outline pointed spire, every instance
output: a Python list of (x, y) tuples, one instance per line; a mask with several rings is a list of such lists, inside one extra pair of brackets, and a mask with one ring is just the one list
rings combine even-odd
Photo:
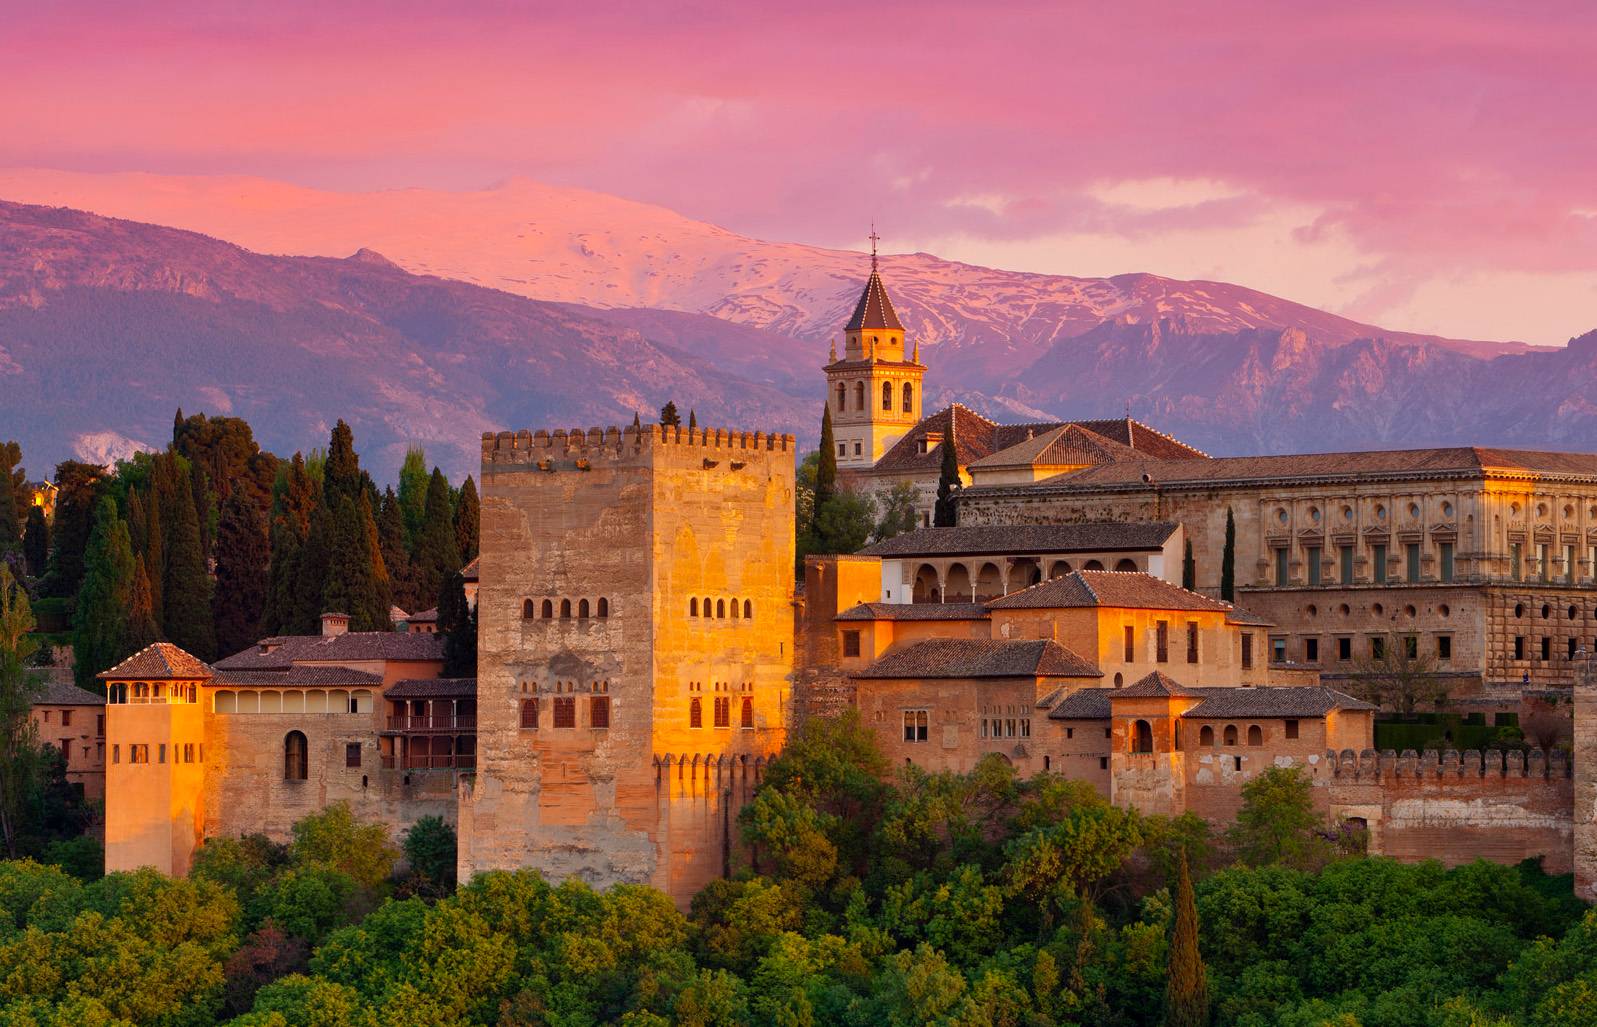
[(836, 347), (836, 341), (835, 336), (830, 339), (829, 362), (836, 362), (837, 358)]
[(872, 275), (877, 272), (878, 263), (877, 246), (879, 241), (879, 237), (875, 229), (873, 220), (871, 224), (871, 232), (868, 237), (872, 243), (871, 256)]
[(867, 282), (854, 311), (844, 330), (850, 332), (875, 329), (903, 331), (903, 327), (898, 318), (879, 276), (877, 246), (879, 239), (873, 224), (870, 239), (872, 243), (871, 270)]

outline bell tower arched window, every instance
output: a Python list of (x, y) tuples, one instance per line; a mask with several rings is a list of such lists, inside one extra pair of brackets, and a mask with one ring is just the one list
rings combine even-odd
[(864, 381), (855, 382), (855, 399), (856, 409), (860, 411), (866, 410), (866, 391)]
[(884, 412), (891, 412), (892, 408), (892, 386), (890, 382), (883, 382), (881, 392), (881, 407)]
[(846, 385), (840, 381), (836, 388), (837, 394), (836, 403), (837, 409), (840, 413), (846, 410)]
[(903, 384), (902, 393), (902, 413), (907, 414), (913, 414), (913, 385), (907, 382)]

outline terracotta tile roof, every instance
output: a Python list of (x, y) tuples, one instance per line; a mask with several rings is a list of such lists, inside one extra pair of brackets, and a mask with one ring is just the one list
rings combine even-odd
[(876, 329), (899, 330), (903, 329), (874, 265), (855, 309), (845, 327), (845, 331), (854, 331)]
[(973, 603), (926, 603), (908, 604), (864, 603), (837, 614), (837, 621), (941, 621), (986, 619), (990, 616), (985, 606)]
[(1240, 607), (1233, 606), (1227, 618), (1228, 623), (1240, 625), (1269, 627), (1274, 626), (1275, 622), (1253, 612)]
[(1116, 696), (1128, 698), (1173, 697), (1201, 697), (1203, 690), (1186, 686), (1161, 672), (1155, 671), (1129, 686), (1115, 691)]
[(112, 668), (96, 676), (103, 680), (183, 680), (206, 679), (213, 677), (212, 668), (180, 648), (168, 642), (157, 642), (139, 651)]
[(435, 623), (438, 619), (438, 609), (435, 607), (408, 616), (407, 623)]
[(47, 680), (33, 701), (33, 705), (64, 706), (100, 706), (106, 703), (104, 695), (88, 691), (67, 682)]
[(477, 693), (477, 678), (436, 678), (432, 679), (406, 679), (397, 682), (384, 692), (384, 698), (399, 699), (474, 698)]
[(361, 686), (368, 687), (381, 685), (383, 678), (378, 674), (334, 666), (315, 665), (311, 666), (292, 666), (285, 670), (232, 670), (220, 669), (213, 683), (218, 686), (247, 687), (255, 686), (306, 687)]
[(1048, 715), (1049, 719), (1109, 719), (1111, 712), (1110, 696), (1121, 690), (1095, 687), (1080, 689), (1068, 695), (1053, 705)]
[(1211, 688), (1199, 689), (1206, 695), (1202, 702), (1183, 713), (1183, 718), (1203, 719), (1253, 717), (1322, 717), (1333, 711), (1375, 711), (1376, 706), (1325, 686), (1259, 686), (1253, 687)]
[(1065, 576), (1051, 579), (991, 601), (986, 605), (991, 609), (1060, 609), (1092, 607), (1219, 612), (1229, 615), (1236, 609), (1231, 605), (1185, 589), (1142, 572), (1077, 571)]
[[(299, 662), (335, 663), (380, 660), (443, 660), (444, 636), (430, 633), (392, 632), (350, 632), (333, 636), (312, 635), (272, 637), (251, 648), (217, 661), (215, 665), (218, 670), (260, 670), (285, 669)], [(269, 653), (261, 650), (269, 644), (275, 647)]]
[(854, 677), (862, 679), (1053, 677), (1101, 677), (1102, 673), (1094, 664), (1053, 640), (1026, 640), (944, 639), (927, 639), (888, 654)]
[(883, 557), (1026, 554), (1115, 551), (1138, 551), (1161, 549), (1178, 527), (1169, 522), (1090, 522), (1064, 525), (1002, 525), (917, 528), (860, 550), (859, 555)]
[(1123, 460), (1140, 458), (1141, 454), (1127, 446), (1097, 434), (1077, 424), (1070, 423), (1032, 436), (1023, 441), (970, 463), (968, 468), (975, 470), (1009, 467), (1031, 467), (1094, 466)]

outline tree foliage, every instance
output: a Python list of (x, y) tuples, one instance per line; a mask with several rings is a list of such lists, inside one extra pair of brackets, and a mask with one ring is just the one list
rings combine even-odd
[(879, 515), (873, 532), (875, 540), (882, 541), (902, 533), (913, 530), (920, 525), (915, 505), (918, 497), (916, 486), (910, 482), (899, 482), (888, 488), (878, 490), (875, 496), (875, 504)]
[(934, 508), (933, 525), (939, 527), (951, 527), (957, 524), (955, 496), (961, 485), (960, 473), (955, 445), (951, 433), (939, 445), (941, 457), (936, 503)]
[(115, 501), (108, 496), (102, 498), (96, 510), (95, 522), (85, 553), (85, 573), (75, 606), (73, 630), (74, 672), (79, 687), (97, 688), (96, 675), (118, 663), (129, 654), (129, 612), (132, 608), (137, 568), (126, 524), (119, 518)]
[(1234, 516), (1232, 510), (1228, 507), (1226, 513), (1226, 523), (1222, 553), (1220, 590), (1222, 601), (1235, 602), (1235, 579), (1236, 535)]

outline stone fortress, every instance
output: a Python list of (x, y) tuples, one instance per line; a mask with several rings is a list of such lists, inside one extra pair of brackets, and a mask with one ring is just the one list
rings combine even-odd
[[(350, 633), (341, 615), (327, 614), (320, 635), (271, 638), (209, 666), (161, 643), (105, 673), (106, 866), (182, 873), (204, 838), (261, 831), (283, 838), (296, 818), (338, 800), (399, 830), (428, 814), (457, 824), (460, 874), (525, 865), (595, 883), (648, 882), (682, 902), (738, 863), (736, 814), (797, 722), (854, 707), (895, 763), (961, 771), (996, 753), (1024, 773), (1055, 772), (1089, 781), (1115, 803), (1157, 813), (1195, 812), (1221, 825), (1236, 814), (1243, 784), (1271, 766), (1302, 767), (1326, 816), (1367, 830), (1371, 851), (1407, 858), (1542, 860), (1550, 871), (1575, 871), (1581, 895), (1597, 899), (1597, 731), (1583, 673), (1597, 642), (1597, 456), (1467, 449), (1215, 459), (1131, 418), (1001, 426), (957, 404), (922, 416), (924, 364), (893, 308), (874, 255), (866, 287), (824, 372), (843, 483), (866, 492), (909, 481), (927, 526), (845, 556), (810, 557), (795, 583), (795, 440), (791, 436), (662, 425), (491, 434), (483, 436), (481, 556), (468, 573), (479, 616), (479, 677), (443, 680), (442, 639), (418, 624), (396, 632)], [(1432, 659), (1454, 705), (1500, 717), (1575, 698), (1573, 752), (1376, 753), (1373, 706), (1352, 696), (1362, 659), (1393, 638)], [(958, 526), (929, 526), (945, 446), (959, 467)], [(1228, 519), (1234, 528), (1235, 605), (1218, 599)]]

